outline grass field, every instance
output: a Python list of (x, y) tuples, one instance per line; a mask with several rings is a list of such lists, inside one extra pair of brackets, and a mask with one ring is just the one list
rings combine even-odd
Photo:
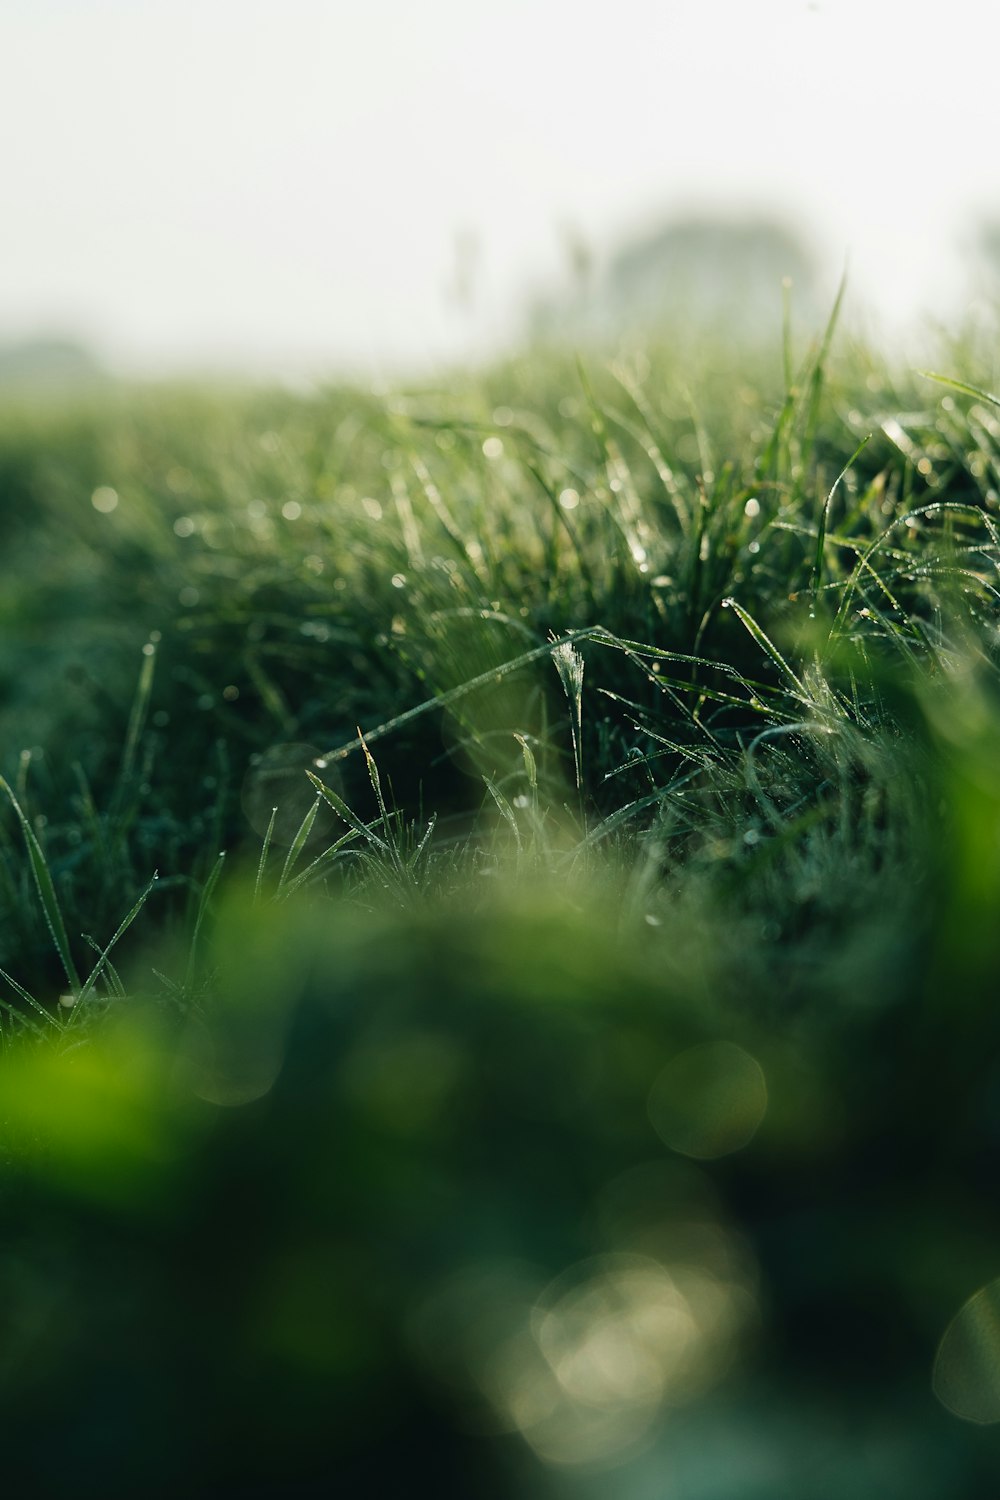
[(29, 1476), (19, 1493), (318, 1495), (340, 1492), (633, 1500), (922, 1500), (991, 1494), (1000, 1454), (1000, 1204), (1000, 923), (1000, 407), (987, 354), (968, 340), (941, 347), (942, 380), (888, 366), (830, 329), (810, 346), (758, 352), (635, 350), (609, 360), (541, 350), (473, 376), (391, 391), (108, 388), (54, 402), (11, 398), (0, 411), (0, 772), (1, 1396), (7, 1472)]

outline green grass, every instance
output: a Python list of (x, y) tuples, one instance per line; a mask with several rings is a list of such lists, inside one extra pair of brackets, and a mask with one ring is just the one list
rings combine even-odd
[(867, 350), (837, 341), (832, 325), (811, 349), (748, 355), (718, 375), (662, 348), (581, 363), (553, 350), (445, 384), (391, 392), (121, 389), (58, 405), (0, 410), (0, 524), (5, 562), (0, 645), (0, 1071), (4, 1316), (0, 1377), (10, 1470), (26, 1464), (40, 1492), (326, 1494), (334, 1481), (386, 1494), (419, 1473), (427, 1493), (737, 1500), (759, 1496), (980, 1496), (996, 1468), (1000, 1395), (988, 1287), (1000, 1273), (998, 1061), (1000, 423), (980, 351), (957, 343), (941, 352), (948, 383), (883, 369)]

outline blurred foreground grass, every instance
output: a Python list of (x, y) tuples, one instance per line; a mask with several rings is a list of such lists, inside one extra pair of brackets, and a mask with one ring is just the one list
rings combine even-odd
[[(541, 355), (437, 392), (105, 392), (88, 404), (0, 411), (3, 546), (0, 1155), (0, 1383), (8, 1471), (34, 1493), (326, 1494), (344, 1484), (372, 1493), (705, 1499), (986, 1495), (998, 1466), (1000, 1215), (994, 1191), (1000, 1146), (1000, 803), (996, 601), (1000, 420), (988, 395), (887, 374), (861, 349), (834, 358), (827, 341), (778, 367), (712, 377), (654, 350), (593, 370)], [(952, 375), (982, 380), (950, 350)]]

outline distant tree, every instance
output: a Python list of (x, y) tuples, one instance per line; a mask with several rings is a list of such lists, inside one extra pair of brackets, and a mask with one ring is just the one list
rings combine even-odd
[(55, 337), (39, 337), (8, 344), (0, 343), (0, 386), (60, 386), (89, 382), (103, 377), (104, 373), (94, 356), (81, 344), (71, 339)]
[(764, 216), (734, 221), (726, 218), (696, 217), (670, 222), (649, 235), (625, 245), (613, 258), (607, 272), (606, 287), (609, 299), (622, 315), (660, 318), (737, 319), (741, 326), (756, 325), (780, 308), (782, 283), (787, 277), (794, 284), (798, 297), (812, 298), (815, 290), (815, 268), (812, 258), (792, 228)]
[(607, 260), (603, 274), (593, 280), (592, 292), (536, 301), (533, 311), (536, 330), (545, 333), (592, 334), (600, 337), (634, 329), (692, 331), (703, 328), (726, 329), (740, 339), (767, 337), (780, 326), (784, 282), (791, 281), (798, 315), (810, 316), (818, 310), (817, 267), (813, 256), (793, 227), (764, 214), (741, 218), (708, 214), (670, 219), (652, 231), (625, 241)]

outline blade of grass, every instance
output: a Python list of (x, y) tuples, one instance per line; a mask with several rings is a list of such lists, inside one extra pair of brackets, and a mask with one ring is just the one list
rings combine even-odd
[(306, 775), (317, 791), (349, 827), (384, 854), (389, 853), (385, 842), (375, 834), (373, 826), (364, 824), (343, 799), (311, 772), (306, 770)]
[(151, 639), (142, 648), (142, 662), (137, 686), (128, 724), (120, 771), (120, 784), (127, 783), (131, 775), (137, 750), (144, 726), (152, 690), (156, 658), (156, 642)]
[[(0, 977), (11, 987), (21, 1000), (53, 1027), (60, 1031), (64, 1029), (62, 1024), (56, 1016), (48, 1011), (44, 1006), (5, 971), (0, 968)], [(1, 1005), (13, 1015), (20, 1016), (19, 1011), (0, 1000)]]
[(981, 399), (996, 407), (1000, 407), (1000, 397), (980, 387), (934, 372), (921, 370), (917, 372), (923, 377), (969, 396)]
[(484, 776), (484, 782), (500, 814), (510, 827), (513, 833), (518, 856), (523, 855), (523, 847), (520, 832), (515, 815), (507, 799), (496, 786), (491, 777)]
[(731, 608), (754, 639), (791, 683), (796, 697), (807, 703), (811, 700), (802, 682), (774, 644), (755, 620), (734, 598), (730, 597), (722, 601), (722, 608)]
[[(7, 1015), (10, 1020), (25, 1028), (38, 1038), (44, 1038), (46, 1034), (41, 1026), (23, 1012), (4, 999), (0, 998), (0, 1012)], [(51, 1019), (46, 1011), (47, 1018)]]
[(6, 779), (0, 776), (0, 789), (6, 793), (21, 827), (27, 850), (32, 873), (41, 903), (45, 919), (73, 994), (78, 995), (80, 988), (80, 979), (72, 956), (64, 922), (49, 868), (39, 842), (12, 789)]
[(320, 799), (318, 795), (304, 816), (289, 848), (279, 880), (276, 894), (280, 894), (292, 872), (313, 827), (320, 805)]
[(108, 943), (102, 951), (96, 963), (76, 998), (76, 1003), (71, 1013), (71, 1023), (84, 1000), (89, 996), (106, 964), (110, 953), (124, 934), (136, 919), (144, 907), (150, 893), (158, 881), (158, 875), (155, 871), (136, 901), (121, 922)]
[(390, 825), (389, 816), (382, 791), (381, 780), (377, 765), (359, 727), (357, 732), (366, 761), (369, 777), (380, 812), (386, 847), (398, 875), (403, 878), (406, 872), (403, 867), (396, 839)]
[(201, 932), (210, 901), (221, 874), (226, 856), (223, 850), (218, 856), (202, 889), (189, 951), (188, 962), (184, 986), (184, 994), (189, 998), (192, 991), (196, 969), (197, 953)]
[[(114, 994), (115, 998), (121, 1000), (126, 998), (126, 992), (116, 969), (109, 959), (105, 959), (104, 971), (108, 984), (109, 990)], [(102, 952), (101, 945), (88, 933), (81, 934), (88, 945), (99, 956)]]
[(817, 540), (813, 571), (812, 590), (814, 603), (817, 598), (821, 583), (824, 560), (824, 550), (830, 511), (837, 489), (871, 439), (872, 434), (868, 434), (858, 446), (852, 456), (839, 474), (831, 487), (821, 511), (817, 532)]
[(571, 708), (571, 729), (577, 789), (582, 790), (583, 779), (582, 768), (582, 693), (584, 670), (583, 656), (570, 644), (564, 641), (553, 647), (552, 658)]
[(276, 893), (275, 899), (286, 899), (310, 880), (325, 864), (330, 862), (339, 851), (359, 836), (355, 830), (351, 829), (325, 849), (303, 870)]
[[(528, 651), (498, 666), (483, 672), (417, 705), (365, 732), (364, 740), (368, 745), (435, 709), (448, 707), (482, 687), (497, 682), (529, 665), (551, 657), (557, 645), (574, 644), (584, 640), (614, 638), (600, 626), (592, 626), (566, 632), (559, 642), (551, 642)], [(362, 740), (358, 737), (323, 753), (318, 760), (343, 759), (355, 749), (361, 748)]]
[(264, 838), (256, 876), (254, 891), (254, 900), (255, 904), (261, 899), (262, 887), (268, 854), (278, 809), (275, 805), (272, 810)]

